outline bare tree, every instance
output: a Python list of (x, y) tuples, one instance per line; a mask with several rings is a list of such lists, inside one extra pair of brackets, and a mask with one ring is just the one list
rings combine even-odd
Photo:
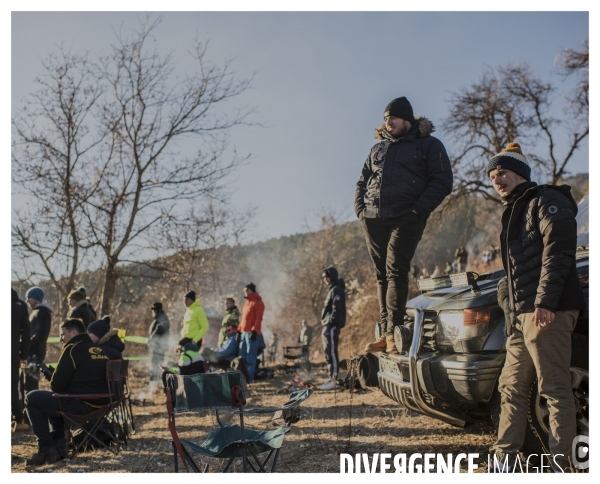
[(168, 267), (163, 267), (164, 281), (185, 291), (196, 289), (205, 294), (223, 294), (225, 286), (228, 286), (227, 276), (232, 248), (238, 246), (252, 217), (251, 210), (236, 212), (224, 205), (211, 203), (199, 213), (192, 208), (188, 213), (184, 220), (169, 219), (159, 227), (162, 232), (160, 237), (172, 251), (174, 255), (170, 257)]
[(59, 55), (50, 55), (43, 65), (45, 73), (35, 80), (41, 88), (28, 98), (23, 108), (13, 117), (12, 178), (26, 202), (13, 212), (12, 238), (14, 253), (20, 260), (13, 268), (15, 278), (32, 283), (44, 278), (50, 279), (59, 297), (58, 313), (64, 313), (67, 293), (76, 285), (78, 272), (92, 259), (94, 243), (87, 239), (82, 206), (90, 195), (89, 184), (85, 181), (89, 175), (90, 161), (96, 160), (99, 145), (105, 136), (105, 131), (94, 123), (93, 115), (103, 91), (86, 57), (74, 55), (61, 49)]
[[(109, 101), (103, 105), (102, 120), (111, 134), (104, 146), (105, 156), (98, 170), (99, 187), (85, 204), (84, 212), (92, 228), (92, 237), (104, 253), (106, 263), (101, 306), (103, 314), (111, 312), (111, 304), (120, 275), (119, 263), (148, 244), (148, 236), (158, 234), (151, 229), (166, 220), (186, 220), (178, 204), (182, 200), (193, 200), (197, 203), (223, 202), (223, 179), (243, 160), (235, 152), (226, 160), (229, 128), (243, 123), (250, 110), (238, 111), (229, 117), (215, 110), (220, 104), (244, 92), (249, 86), (249, 80), (238, 80), (230, 71), (229, 61), (221, 67), (207, 64), (205, 46), (196, 43), (194, 54), (196, 73), (176, 78), (171, 55), (164, 56), (148, 46), (153, 30), (158, 26), (158, 21), (144, 26), (129, 39), (120, 36), (110, 55), (105, 58), (101, 68), (110, 93)], [(182, 154), (180, 142), (192, 138), (201, 146), (195, 155)]]
[(511, 141), (520, 141), (525, 149), (531, 148), (526, 154), (534, 163), (533, 168), (552, 185), (567, 174), (567, 165), (589, 132), (589, 123), (584, 106), (587, 101), (587, 75), (578, 56), (583, 54), (563, 51), (563, 72), (570, 73), (579, 69), (582, 73), (582, 82), (578, 96), (563, 98), (572, 109), (563, 116), (557, 117), (553, 108), (559, 96), (557, 86), (551, 82), (545, 82), (531, 72), (527, 65), (514, 66), (510, 65), (489, 70), (476, 82), (452, 96), (450, 112), (444, 123), (444, 129), (456, 139), (455, 154), (451, 157), (456, 177), (455, 195), (477, 193), (488, 199), (498, 201), (493, 193), (492, 186), (485, 174), (485, 167), (490, 158), (501, 150)]
[(557, 57), (557, 63), (562, 75), (566, 77), (573, 75), (578, 76), (578, 81), (570, 100), (574, 113), (587, 119), (589, 112), (589, 43), (586, 38), (583, 48), (579, 50), (571, 48), (562, 50)]

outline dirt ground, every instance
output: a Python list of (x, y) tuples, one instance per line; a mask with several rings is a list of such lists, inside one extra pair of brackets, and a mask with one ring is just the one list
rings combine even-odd
[[(320, 472), (340, 473), (340, 454), (375, 453), (405, 454), (420, 453), (480, 453), (479, 472), (483, 472), (489, 447), (493, 442), (494, 434), (491, 425), (471, 425), (465, 428), (459, 428), (409, 411), (384, 396), (378, 388), (362, 393), (351, 393), (347, 391), (316, 391), (302, 406), (302, 418), (286, 436), (276, 471), (309, 473)], [(11, 472), (175, 472), (166, 415), (165, 398), (161, 388), (152, 388), (147, 370), (132, 362), (132, 387), (136, 432), (117, 457), (106, 450), (94, 450), (79, 454), (73, 459), (37, 467), (26, 467), (25, 460), (36, 452), (35, 437), (32, 432), (12, 433), (11, 460)], [(275, 406), (287, 402), (287, 393), (275, 393), (295, 376), (280, 369), (273, 379), (257, 382), (249, 386), (248, 406)], [(213, 413), (177, 415), (177, 425), (180, 436), (200, 443), (216, 423)], [(266, 429), (281, 425), (264, 416), (248, 418), (247, 427)], [(325, 372), (323, 368), (313, 371), (313, 383), (319, 385), (325, 381)], [(241, 472), (241, 459), (230, 470)], [(226, 423), (234, 419), (226, 413), (222, 420)], [(220, 468), (216, 466), (208, 472), (218, 472)]]

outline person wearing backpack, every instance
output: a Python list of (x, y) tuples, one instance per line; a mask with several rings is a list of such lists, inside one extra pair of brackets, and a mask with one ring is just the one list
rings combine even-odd
[(322, 339), (325, 358), (328, 368), (330, 379), (318, 388), (322, 390), (333, 390), (337, 388), (336, 380), (339, 368), (338, 347), (340, 330), (345, 326), (346, 318), (345, 293), (345, 285), (344, 280), (338, 277), (338, 270), (334, 267), (327, 267), (322, 274), (322, 278), (329, 288), (324, 304), (321, 315), (322, 335)]

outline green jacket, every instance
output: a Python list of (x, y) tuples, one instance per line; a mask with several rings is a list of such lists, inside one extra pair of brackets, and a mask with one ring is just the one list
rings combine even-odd
[(181, 353), (181, 354), (176, 367), (170, 367), (167, 371), (174, 374), (181, 374), (181, 368), (189, 366), (194, 363), (203, 362), (204, 360), (198, 352), (190, 350)]
[(182, 338), (189, 338), (195, 343), (199, 343), (200, 341), (207, 332), (209, 328), (207, 317), (203, 309), (198, 301), (194, 301), (187, 309), (183, 321), (183, 326), (181, 333)]
[(218, 338), (218, 346), (220, 347), (227, 338), (227, 326), (230, 324), (235, 324), (236, 328), (239, 325), (241, 314), (236, 305), (231, 308), (226, 310), (226, 314), (222, 321), (220, 330)]

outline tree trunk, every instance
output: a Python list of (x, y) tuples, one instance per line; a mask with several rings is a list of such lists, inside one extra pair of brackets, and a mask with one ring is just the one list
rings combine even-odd
[(111, 315), (112, 303), (119, 277), (117, 272), (116, 263), (118, 262), (113, 259), (109, 258), (106, 270), (106, 272), (102, 294), (101, 313), (103, 315)]

